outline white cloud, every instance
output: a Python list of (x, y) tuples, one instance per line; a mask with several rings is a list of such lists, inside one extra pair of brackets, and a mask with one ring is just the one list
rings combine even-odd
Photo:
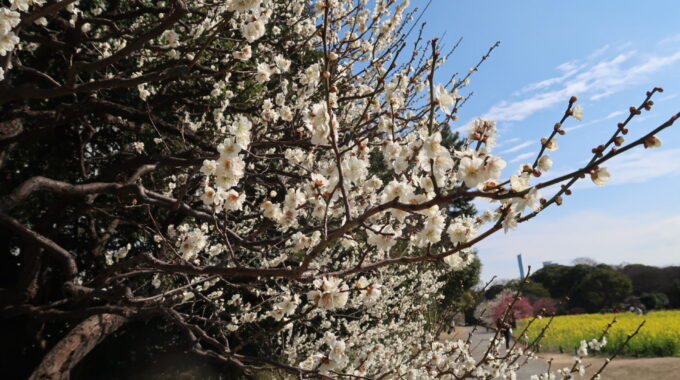
[(505, 140), (505, 139), (498, 143), (495, 147), (495, 148), (499, 148), (499, 147), (514, 143), (521, 140), (519, 137), (516, 137)]
[(677, 34), (670, 36), (658, 42), (658, 45), (662, 45), (675, 44), (680, 43), (680, 34)]
[(512, 159), (507, 162), (512, 163), (520, 161), (525, 160), (534, 156), (538, 153), (536, 152), (528, 152), (519, 155)]
[(518, 95), (552, 86), (563, 82), (567, 79), (571, 77), (575, 74), (581, 69), (585, 68), (585, 65), (578, 65), (573, 62), (567, 62), (558, 66), (557, 69), (564, 72), (564, 74), (560, 76), (550, 78), (537, 82), (531, 83), (525, 86), (519, 91), (514, 95)]
[(500, 154), (505, 154), (515, 152), (525, 148), (534, 144), (535, 143), (531, 141), (527, 141), (500, 152)]
[(516, 95), (538, 91), (527, 98), (514, 101), (503, 101), (491, 107), (484, 117), (498, 121), (518, 121), (523, 120), (537, 112), (551, 107), (559, 103), (566, 103), (571, 95), (578, 95), (593, 101), (601, 99), (621, 91), (629, 86), (641, 83), (650, 74), (676, 64), (680, 59), (680, 50), (667, 55), (644, 55), (635, 51), (631, 51), (619, 54), (614, 57), (594, 62), (590, 62), (605, 53), (607, 49), (600, 49), (586, 58), (586, 63), (580, 63), (573, 61), (558, 66), (558, 70), (563, 71), (562, 75), (529, 84), (521, 89)]
[(534, 220), (519, 226), (517, 230), (504, 235), (494, 235), (477, 245), (484, 267), (484, 278), (489, 279), (495, 274), (502, 278), (517, 277), (516, 254), (522, 253), (525, 265), (532, 265), (533, 270), (540, 269), (542, 261), (569, 263), (575, 258), (586, 256), (603, 263), (618, 264), (622, 262), (639, 263), (659, 266), (680, 264), (680, 220), (680, 215), (613, 215), (600, 212), (586, 211), (572, 214), (551, 220), (541, 220), (541, 216)]
[(659, 103), (663, 102), (676, 98), (678, 94), (670, 94), (663, 96), (657, 99), (656, 102)]
[[(605, 163), (601, 166), (607, 167), (611, 175), (611, 180), (605, 187), (647, 182), (664, 178), (676, 177), (680, 175), (680, 148), (664, 149), (645, 149), (638, 147), (633, 150), (616, 157)], [(600, 188), (593, 184), (589, 177), (580, 180), (573, 185), (572, 189), (577, 190), (583, 189)], [(541, 177), (540, 182), (546, 181), (572, 172), (575, 168), (568, 170), (554, 170)], [(579, 165), (586, 165), (585, 161)]]
[(605, 119), (609, 119), (622, 115), (626, 113), (626, 111), (618, 110), (620, 111), (615, 111), (610, 113), (610, 114), (605, 117)]
[(575, 125), (571, 127), (567, 127), (563, 129), (567, 132), (569, 132), (575, 130), (580, 129), (584, 127), (596, 124), (622, 115), (627, 113), (627, 111), (614, 111), (607, 115), (606, 117), (593, 120), (586, 122), (582, 122)]
[(643, 183), (661, 177), (676, 176), (680, 174), (680, 148), (662, 150), (637, 148), (635, 151), (625, 153), (613, 159), (607, 165), (612, 176), (610, 185), (619, 185), (631, 183)]

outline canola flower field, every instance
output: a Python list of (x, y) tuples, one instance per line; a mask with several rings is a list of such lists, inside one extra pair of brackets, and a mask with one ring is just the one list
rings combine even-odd
[[(625, 340), (628, 334), (632, 333), (642, 321), (647, 320), (639, 334), (632, 339), (620, 355), (629, 356), (658, 357), (663, 356), (680, 356), (680, 310), (663, 311), (651, 312), (645, 315), (639, 315), (629, 312), (612, 314), (588, 314), (556, 316), (541, 342), (540, 347), (541, 351), (573, 353), (578, 346), (581, 340), (590, 341), (594, 338), (599, 339), (605, 327), (616, 317), (617, 321), (610, 329), (607, 338), (608, 343), (601, 351), (605, 353), (613, 353)], [(546, 317), (535, 321), (526, 333), (527, 337), (530, 341), (534, 340), (551, 318)], [(516, 336), (520, 334), (528, 322), (528, 318), (519, 322), (514, 332)]]

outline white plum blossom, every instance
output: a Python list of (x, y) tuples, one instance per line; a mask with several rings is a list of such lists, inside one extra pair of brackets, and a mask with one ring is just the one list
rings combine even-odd
[(301, 251), (316, 245), (320, 241), (321, 235), (321, 231), (316, 231), (309, 236), (307, 236), (300, 232), (296, 232), (289, 241), (289, 244), (292, 245), (292, 251), (297, 252)]
[(589, 342), (588, 341), (588, 346), (589, 348), (595, 351), (600, 351), (607, 344), (607, 340), (606, 336), (601, 336), (603, 337), (599, 340), (598, 340), (594, 338)]
[(264, 83), (269, 81), (270, 77), (273, 73), (273, 71), (269, 65), (263, 62), (262, 62), (257, 65), (257, 67), (256, 80), (260, 83)]
[(341, 279), (333, 277), (327, 277), (322, 279), (318, 279), (313, 282), (316, 289), (312, 290), (307, 293), (308, 300), (313, 304), (321, 308), (328, 310), (332, 310), (344, 307), (347, 302), (349, 295), (349, 288)]
[(189, 231), (188, 231), (181, 236), (178, 240), (178, 248), (182, 254), (182, 258), (187, 261), (192, 260), (196, 258), (198, 253), (203, 250), (207, 243), (207, 237), (203, 231), (199, 228), (195, 228)]
[(277, 55), (274, 59), (275, 64), (277, 68), (278, 68), (280, 72), (286, 72), (290, 69), (291, 61), (287, 59), (280, 55)]
[(577, 355), (581, 357), (587, 356), (588, 354), (588, 343), (584, 340), (582, 340), (579, 345), (578, 349), (577, 350)]
[(416, 234), (416, 246), (423, 247), (429, 244), (433, 244), (438, 243), (441, 239), (441, 235), (444, 229), (446, 221), (444, 217), (440, 214), (436, 214), (428, 218), (427, 218), (422, 229)]
[(142, 154), (144, 151), (144, 147), (145, 149), (144, 143), (138, 141), (133, 143), (133, 147), (138, 154)]
[(591, 178), (594, 184), (598, 186), (603, 186), (607, 184), (611, 177), (609, 172), (607, 168), (605, 167), (601, 167), (592, 171), (591, 176)]
[(245, 12), (258, 9), (260, 4), (263, 0), (230, 0), (228, 3), (228, 9), (231, 11)]
[(317, 103), (312, 106), (311, 111), (308, 111), (305, 116), (307, 120), (307, 127), (312, 134), (311, 143), (317, 145), (328, 143), (328, 139), (330, 135), (330, 116), (325, 102), (320, 103)]
[(342, 161), (343, 174), (347, 180), (354, 184), (359, 184), (364, 181), (368, 174), (368, 170), (367, 166), (368, 164), (366, 160), (362, 160), (355, 156), (351, 156)]
[(516, 228), (517, 227), (519, 223), (517, 215), (517, 211), (513, 208), (515, 207), (511, 205), (508, 209), (502, 223), (503, 229), (505, 233)]
[(547, 171), (551, 169), (553, 165), (553, 161), (551, 159), (548, 155), (545, 155), (541, 156), (537, 163), (540, 170)]
[(13, 31), (8, 32), (4, 34), (0, 33), (0, 56), (4, 56), (8, 53), (13, 50), (15, 46), (19, 43), (19, 39)]
[(366, 277), (362, 276), (357, 281), (354, 286), (355, 289), (359, 291), (360, 297), (363, 303), (370, 305), (374, 303), (380, 298), (381, 294), (381, 285), (376, 283), (371, 283)]
[(4, 34), (8, 34), (14, 28), (20, 24), (21, 20), (20, 13), (6, 8), (0, 8), (0, 35)]
[(472, 254), (460, 253), (454, 253), (444, 257), (443, 261), (449, 266), (451, 270), (458, 271), (464, 268), (472, 262), (473, 258)]
[(474, 219), (468, 216), (459, 216), (452, 221), (447, 230), (448, 235), (451, 242), (454, 245), (465, 243), (469, 241), (474, 238), (477, 233), (477, 227)]
[(525, 190), (530, 187), (529, 181), (529, 177), (527, 173), (523, 173), (519, 175), (513, 175), (510, 177), (510, 181), (511, 189), (516, 192), (520, 192)]
[(581, 105), (579, 104), (578, 104), (571, 108), (571, 116), (578, 121), (582, 121), (583, 115), (583, 110)]
[(376, 232), (369, 230), (367, 232), (367, 243), (372, 246), (376, 247), (379, 251), (386, 252), (390, 251), (393, 246), (397, 243), (398, 239), (401, 235), (401, 230), (392, 228), (392, 226), (388, 225), (381, 229)]
[[(82, 166), (71, 166), (75, 189), (97, 187), (101, 177), (115, 182), (104, 191), (59, 198), (69, 202), (84, 202), (69, 222), (56, 221), (55, 245), (73, 227), (89, 246), (90, 240), (102, 239), (102, 259), (109, 271), (76, 260), (77, 273), (71, 276), (59, 269), (54, 281), (75, 279), (84, 289), (101, 283), (108, 297), (96, 297), (94, 305), (155, 308), (161, 306), (196, 334), (196, 346), (217, 360), (248, 368), (302, 368), (301, 377), (393, 378), (397, 379), (518, 378), (519, 357), (534, 357), (525, 347), (504, 351), (497, 341), (484, 342), (489, 355), (481, 362), (468, 341), (440, 340), (429, 312), (441, 302), (448, 275), (465, 269), (475, 260), (474, 245), (501, 229), (507, 232), (552, 205), (538, 191), (555, 193), (577, 175), (566, 174), (562, 183), (549, 183), (540, 175), (554, 166), (546, 151), (558, 149), (557, 138), (543, 139), (540, 160), (508, 174), (506, 160), (494, 151), (499, 133), (495, 120), (478, 118), (466, 125), (456, 125), (475, 67), (443, 84), (441, 43), (411, 37), (409, 1), (328, 0), (318, 1), (228, 0), (224, 1), (160, 2), (152, 7), (130, 1), (119, 14), (98, 2), (51, 2), (43, 0), (10, 0), (0, 7), (0, 80), (10, 112), (0, 120), (10, 132), (39, 130), (53, 117), (78, 136), (93, 135), (82, 143)], [(541, 380), (572, 377), (586, 368), (578, 357), (574, 366), (531, 378)], [(475, 206), (488, 208), (477, 215), (459, 215), (458, 202), (485, 198)], [(265, 345), (277, 354), (276, 362), (249, 355), (250, 345)], [(592, 182), (602, 187), (611, 177), (604, 166), (590, 171)], [(579, 355), (604, 347), (606, 338), (580, 342)], [(15, 209), (29, 230), (41, 213), (25, 212)], [(76, 100), (88, 116), (73, 119), (67, 111)], [(569, 115), (580, 122), (583, 110), (572, 97)], [(661, 147), (660, 138), (643, 134), (645, 148)], [(20, 169), (12, 183), (31, 175), (52, 173)], [(56, 304), (72, 305), (68, 295), (55, 295)], [(139, 45), (139, 32), (155, 36)], [(625, 139), (615, 134), (614, 145), (623, 146)], [(121, 298), (111, 287), (130, 290)], [(45, 3), (65, 7), (51, 13)], [(30, 72), (38, 57), (48, 59)], [(57, 47), (69, 54), (47, 54)], [(109, 228), (127, 216), (134, 219)], [(52, 259), (44, 263), (51, 272)]]
[(451, 114), (451, 107), (453, 107), (456, 101), (455, 96), (455, 92), (453, 96), (447, 91), (444, 85), (440, 84), (435, 87), (434, 92), (434, 96), (437, 101), (439, 105), (446, 114), (449, 115)]
[(237, 211), (242, 209), (245, 198), (245, 193), (239, 193), (232, 189), (226, 192), (222, 195), (223, 203), (223, 209), (229, 211)]
[(160, 38), (168, 47), (175, 48), (179, 46), (179, 37), (178, 33), (171, 29), (168, 29), (163, 32)]
[(237, 59), (241, 61), (245, 61), (249, 60), (252, 56), (252, 50), (250, 45), (245, 45), (244, 47), (239, 50), (237, 50), (233, 52), (233, 56)]
[(241, 29), (241, 32), (244, 38), (250, 43), (252, 43), (257, 40), (264, 36), (266, 29), (265, 24), (262, 20), (258, 19), (248, 23), (244, 24)]

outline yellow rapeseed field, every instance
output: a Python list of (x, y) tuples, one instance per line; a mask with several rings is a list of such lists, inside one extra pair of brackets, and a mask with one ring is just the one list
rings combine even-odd
[[(612, 319), (616, 318), (617, 322), (613, 325), (607, 337), (608, 343), (603, 351), (610, 353), (616, 350), (625, 340), (627, 335), (633, 332), (643, 320), (647, 321), (639, 334), (632, 339), (621, 354), (629, 356), (680, 356), (680, 310), (650, 312), (645, 315), (638, 315), (631, 312), (611, 314), (591, 314), (569, 315), (555, 317), (540, 345), (542, 351), (557, 351), (561, 350), (566, 353), (573, 353), (581, 340), (590, 340), (601, 336), (603, 330)], [(551, 318), (544, 318), (534, 322), (526, 333), (529, 340), (534, 340)], [(524, 329), (529, 320), (521, 320), (514, 332), (518, 336)]]

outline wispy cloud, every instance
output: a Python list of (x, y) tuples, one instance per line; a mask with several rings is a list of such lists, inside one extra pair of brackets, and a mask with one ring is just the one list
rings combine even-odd
[(500, 121), (518, 121), (523, 120), (537, 112), (551, 107), (559, 103), (566, 102), (571, 95), (578, 95), (590, 100), (598, 100), (619, 92), (628, 87), (639, 83), (649, 75), (657, 71), (674, 65), (680, 61), (680, 49), (665, 55), (647, 55), (634, 51), (630, 51), (607, 58), (602, 58), (608, 49), (603, 48), (593, 53), (583, 62), (571, 61), (558, 66), (560, 75), (533, 83), (523, 87), (515, 96), (532, 93), (529, 97), (518, 100), (503, 101), (491, 107), (484, 117)]
[(622, 115), (626, 113), (626, 111), (618, 110), (620, 111), (616, 111), (612, 112), (605, 117), (605, 119), (609, 119)]
[[(638, 183), (644, 183), (664, 177), (675, 177), (680, 175), (680, 148), (666, 149), (665, 150), (636, 148), (638, 149), (621, 155), (602, 165), (608, 168), (611, 175), (611, 181), (605, 186), (614, 186)], [(574, 186), (574, 189), (582, 189), (595, 188), (597, 187), (587, 178), (577, 182)], [(552, 176), (546, 177), (546, 180), (566, 173), (560, 173), (554, 172)]]
[(669, 176), (676, 176), (680, 175), (680, 148), (662, 150), (640, 149), (617, 157), (607, 164), (607, 165), (612, 176), (611, 185), (616, 185), (647, 182), (660, 177)]
[(609, 120), (627, 113), (627, 111), (614, 111), (607, 115), (606, 117), (600, 118), (586, 122), (582, 122), (573, 126), (564, 128), (565, 131), (568, 132), (592, 125), (597, 124), (604, 121)]
[(563, 75), (546, 79), (538, 82), (531, 83), (525, 86), (513, 95), (520, 95), (529, 92), (538, 90), (555, 85), (559, 84), (563, 82), (567, 79), (573, 76), (586, 66), (582, 64), (577, 64), (573, 62), (567, 62), (562, 64), (557, 67), (558, 70), (563, 71)]
[(676, 98), (679, 95), (677, 94), (669, 94), (658, 98), (656, 102), (658, 103), (663, 102)]
[(538, 153), (536, 152), (528, 152), (519, 155), (509, 161), (509, 163), (512, 163), (520, 161), (525, 160), (534, 156)]
[(498, 143), (496, 147), (504, 146), (505, 145), (514, 143), (521, 140), (519, 137), (515, 137), (505, 140), (501, 141), (503, 142)]
[(505, 154), (515, 152), (530, 146), (534, 144), (535, 143), (531, 141), (527, 141), (520, 144), (514, 146), (499, 153), (501, 154)]
[(658, 42), (658, 45), (664, 45), (675, 44), (680, 43), (680, 34), (676, 34), (665, 38)]

